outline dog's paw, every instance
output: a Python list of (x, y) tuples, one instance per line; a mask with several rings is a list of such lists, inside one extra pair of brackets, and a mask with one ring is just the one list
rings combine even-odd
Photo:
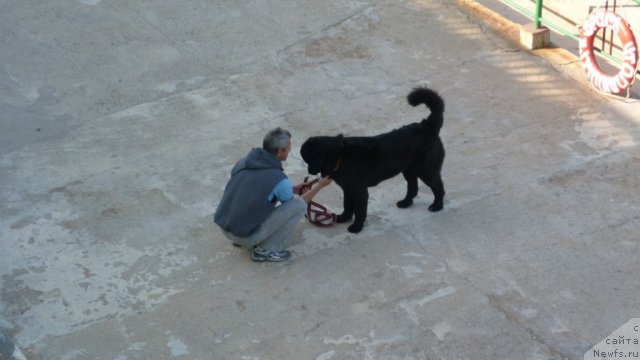
[(363, 224), (357, 224), (353, 223), (355, 224), (350, 225), (347, 229), (349, 232), (354, 233), (358, 233), (362, 230), (363, 226)]
[(402, 200), (397, 202), (397, 207), (400, 208), (407, 208), (413, 204), (413, 200), (409, 199), (404, 199)]
[(442, 210), (443, 208), (443, 204), (441, 203), (434, 203), (429, 206), (428, 210), (432, 212), (436, 212)]
[(352, 215), (349, 215), (341, 214), (337, 216), (336, 221), (338, 223), (342, 223), (350, 221), (352, 217)]

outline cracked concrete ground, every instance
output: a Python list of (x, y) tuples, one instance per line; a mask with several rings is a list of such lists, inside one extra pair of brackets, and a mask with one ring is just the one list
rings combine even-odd
[[(637, 314), (638, 307), (640, 168), (638, 103), (604, 98), (537, 53), (525, 52), (446, 0), (253, 2), (249, 1), (146, 1), (57, 0), (46, 2), (0, 2), (0, 220), (1, 262), (0, 322), (29, 359), (580, 359), (587, 350)], [(211, 221), (233, 164), (275, 126), (287, 127), (294, 134), (292, 155), (284, 168), (294, 181), (303, 180), (306, 168), (297, 151), (307, 136), (323, 134), (372, 135), (424, 118), (427, 110), (408, 106), (404, 97), (418, 84), (438, 89), (447, 103), (442, 137), (447, 151), (443, 174), (447, 194), (444, 211), (433, 214), (426, 211), (432, 195), (423, 185), (413, 207), (402, 211), (394, 206), (406, 188), (400, 176), (371, 189), (367, 225), (360, 235), (348, 234), (345, 224), (323, 229), (302, 222), (292, 243), (293, 260), (285, 264), (255, 264), (246, 251), (232, 247)], [(341, 192), (332, 184), (316, 200), (339, 212)]]

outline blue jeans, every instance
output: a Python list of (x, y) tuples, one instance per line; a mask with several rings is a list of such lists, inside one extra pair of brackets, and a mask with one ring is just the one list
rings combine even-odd
[(264, 221), (256, 232), (247, 237), (237, 237), (228, 232), (223, 231), (224, 235), (233, 242), (247, 248), (251, 248), (254, 246), (258, 246), (264, 249), (274, 251), (282, 251), (288, 243), (295, 228), (306, 212), (307, 203), (301, 198), (295, 195), (294, 198), (276, 207), (272, 214)]

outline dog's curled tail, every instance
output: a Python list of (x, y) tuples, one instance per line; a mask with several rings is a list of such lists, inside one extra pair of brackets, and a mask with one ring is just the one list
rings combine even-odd
[(421, 104), (425, 104), (431, 112), (430, 116), (422, 122), (427, 128), (436, 134), (438, 134), (443, 122), (443, 115), (445, 106), (444, 101), (438, 93), (430, 89), (424, 87), (420, 87), (414, 89), (407, 97), (409, 104), (415, 107)]

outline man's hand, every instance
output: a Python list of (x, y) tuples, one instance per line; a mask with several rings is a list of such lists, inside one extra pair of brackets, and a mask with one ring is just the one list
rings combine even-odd
[(315, 186), (319, 186), (323, 188), (332, 183), (333, 181), (334, 180), (329, 177), (331, 176), (327, 176), (320, 179), (319, 180), (317, 185)]
[(320, 179), (319, 180), (310, 190), (300, 196), (305, 200), (305, 202), (309, 203), (313, 198), (320, 190), (333, 182), (333, 180), (328, 176), (327, 176)]
[(309, 186), (309, 182), (308, 181), (304, 181), (306, 182), (300, 183), (298, 184), (293, 186), (292, 189), (295, 195), (296, 194), (300, 194), (301, 189), (302, 189)]

